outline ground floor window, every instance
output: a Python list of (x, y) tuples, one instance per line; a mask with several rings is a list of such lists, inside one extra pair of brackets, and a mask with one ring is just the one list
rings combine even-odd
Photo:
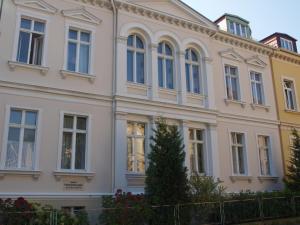
[(189, 129), (189, 144), (190, 160), (191, 173), (205, 174), (205, 167), (204, 148), (204, 131), (200, 129)]

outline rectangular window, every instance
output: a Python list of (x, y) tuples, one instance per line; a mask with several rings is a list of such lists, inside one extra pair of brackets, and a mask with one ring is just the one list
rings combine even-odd
[(236, 101), (240, 100), (239, 89), (238, 69), (238, 68), (233, 66), (227, 65), (225, 65), (225, 71), (226, 83), (226, 87), (227, 99), (232, 100), (236, 100)]
[(245, 138), (243, 133), (239, 133), (233, 132), (231, 134), (231, 143), (232, 155), (233, 169), (233, 173), (236, 175), (244, 175), (246, 174), (245, 157), (246, 157), (245, 152)]
[(85, 116), (73, 115), (65, 114), (63, 120), (62, 142), (61, 161), (61, 169), (72, 170), (86, 170), (86, 163), (87, 141), (87, 136), (88, 118)]
[(290, 110), (296, 111), (297, 109), (297, 105), (296, 101), (295, 90), (293, 81), (289, 80), (284, 80), (284, 91), (286, 106), (287, 109)]
[(260, 163), (261, 175), (267, 176), (271, 175), (270, 160), (270, 138), (267, 136), (263, 136), (259, 135), (258, 137), (259, 155), (260, 159)]
[(263, 105), (264, 103), (264, 94), (263, 90), (262, 75), (261, 73), (257, 73), (257, 72), (252, 71), (250, 72), (251, 82), (252, 96), (253, 102), (254, 104), (258, 104)]
[(35, 157), (37, 122), (38, 112), (30, 110), (22, 109), (11, 108), (8, 126), (8, 134), (7, 139), (6, 154), (5, 167), (9, 169), (17, 169), (34, 170), (34, 157)]
[(229, 32), (236, 35), (247, 38), (247, 26), (243, 25), (242, 24), (230, 21), (229, 22)]
[(65, 206), (61, 208), (64, 213), (71, 215), (77, 215), (83, 212), (85, 212), (85, 207), (83, 206)]
[(293, 51), (293, 42), (289, 40), (282, 38), (280, 38), (280, 41), (281, 47), (291, 51)]
[(41, 65), (42, 63), (43, 53), (45, 34), (45, 22), (34, 19), (31, 19), (22, 17), (20, 23), (19, 34), (18, 47), (17, 52), (16, 61), (23, 63), (35, 65)]
[(90, 73), (90, 67), (91, 37), (91, 33), (89, 32), (76, 29), (70, 28), (68, 34), (68, 47), (67, 66), (67, 70), (86, 74)]
[(145, 129), (146, 125), (143, 123), (132, 122), (128, 122), (127, 125), (127, 170), (130, 172), (141, 173), (145, 173)]
[(205, 165), (204, 146), (204, 131), (199, 129), (189, 129), (189, 144), (190, 158), (191, 172), (201, 174), (205, 174)]

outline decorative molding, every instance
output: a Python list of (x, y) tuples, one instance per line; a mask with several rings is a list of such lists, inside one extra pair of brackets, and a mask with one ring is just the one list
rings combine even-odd
[(85, 7), (81, 7), (79, 8), (66, 10), (62, 10), (62, 12), (63, 16), (68, 17), (72, 19), (79, 20), (90, 23), (98, 25), (99, 24), (103, 21), (102, 20), (86, 10)]
[(266, 181), (274, 181), (272, 182), (277, 183), (279, 179), (279, 177), (275, 176), (259, 176), (257, 177), (260, 182), (262, 183)]
[(46, 2), (47, 1), (41, 0), (13, 0), (13, 2), (17, 5), (34, 9), (45, 12), (52, 14), (54, 14), (58, 12), (58, 9), (51, 5)]
[(145, 182), (146, 176), (145, 174), (141, 174), (127, 173), (126, 175), (127, 181), (127, 185), (130, 187), (143, 187), (145, 186)]
[(90, 83), (94, 83), (94, 82), (96, 78), (96, 76), (91, 74), (86, 74), (74, 72), (65, 70), (61, 70), (60, 73), (62, 78), (65, 79), (66, 79), (66, 77), (70, 76), (77, 77), (85, 79), (88, 79)]
[(25, 176), (33, 176), (31, 177), (35, 180), (39, 178), (41, 174), (41, 171), (33, 170), (34, 171), (28, 170), (29, 171), (25, 170), (13, 170), (4, 169), (0, 170), (0, 180), (2, 177), (2, 179), (6, 176), (16, 175), (17, 177), (18, 175)]
[(88, 182), (92, 180), (95, 175), (95, 173), (89, 172), (81, 172), (65, 171), (54, 171), (53, 174), (55, 177), (57, 181), (59, 181), (64, 177), (81, 177), (86, 178), (86, 179)]
[(245, 60), (246, 63), (252, 65), (256, 66), (257, 67), (265, 68), (267, 65), (267, 63), (266, 63), (260, 59), (258, 55), (256, 55), (252, 57)]
[(256, 104), (252, 103), (250, 104), (252, 109), (254, 110), (258, 108), (259, 109), (263, 109), (267, 112), (269, 112), (271, 107), (266, 105)]
[(219, 53), (220, 56), (228, 59), (233, 60), (240, 62), (243, 62), (244, 60), (244, 58), (236, 52), (233, 48), (229, 48), (229, 49), (221, 51)]
[(225, 98), (224, 101), (227, 106), (230, 104), (237, 104), (241, 105), (242, 108), (245, 108), (246, 104), (246, 102), (235, 100), (233, 100)]
[(42, 75), (46, 75), (48, 73), (49, 69), (49, 67), (47, 67), (36, 65), (22, 63), (14, 61), (8, 61), (8, 65), (11, 71), (14, 71), (17, 67), (30, 69), (35, 70), (39, 70)]
[(237, 181), (248, 181), (248, 183), (251, 183), (253, 178), (252, 176), (244, 175), (233, 175), (231, 176), (230, 177), (231, 181), (234, 183)]

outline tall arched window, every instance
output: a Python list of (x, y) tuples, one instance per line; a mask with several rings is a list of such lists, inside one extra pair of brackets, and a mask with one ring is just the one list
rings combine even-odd
[(139, 36), (135, 35), (131, 35), (128, 37), (127, 44), (127, 81), (143, 84), (145, 83), (145, 49), (144, 44), (142, 40)]
[(200, 64), (198, 54), (192, 49), (190, 48), (186, 50), (185, 59), (186, 80), (186, 84), (187, 92), (189, 92), (199, 94), (201, 93), (201, 83)]
[(159, 87), (171, 89), (174, 89), (174, 58), (173, 51), (169, 44), (163, 41), (164, 42), (159, 43), (158, 50), (158, 75)]

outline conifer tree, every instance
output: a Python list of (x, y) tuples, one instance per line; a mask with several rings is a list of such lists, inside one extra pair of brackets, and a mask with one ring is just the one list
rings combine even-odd
[(287, 189), (293, 192), (300, 192), (300, 137), (295, 128), (292, 132), (293, 137), (294, 137), (293, 141), (293, 145), (291, 147), (291, 154), (288, 167), (288, 172), (284, 181)]
[(151, 148), (151, 152), (148, 156), (149, 164), (146, 174), (146, 183), (145, 192), (152, 205), (174, 205), (178, 203), (186, 202), (188, 197), (188, 188), (187, 169), (184, 165), (185, 158), (184, 145), (180, 134), (176, 126), (168, 126), (164, 120), (160, 119), (156, 124), (156, 129), (153, 137), (151, 137), (152, 142), (150, 146)]

